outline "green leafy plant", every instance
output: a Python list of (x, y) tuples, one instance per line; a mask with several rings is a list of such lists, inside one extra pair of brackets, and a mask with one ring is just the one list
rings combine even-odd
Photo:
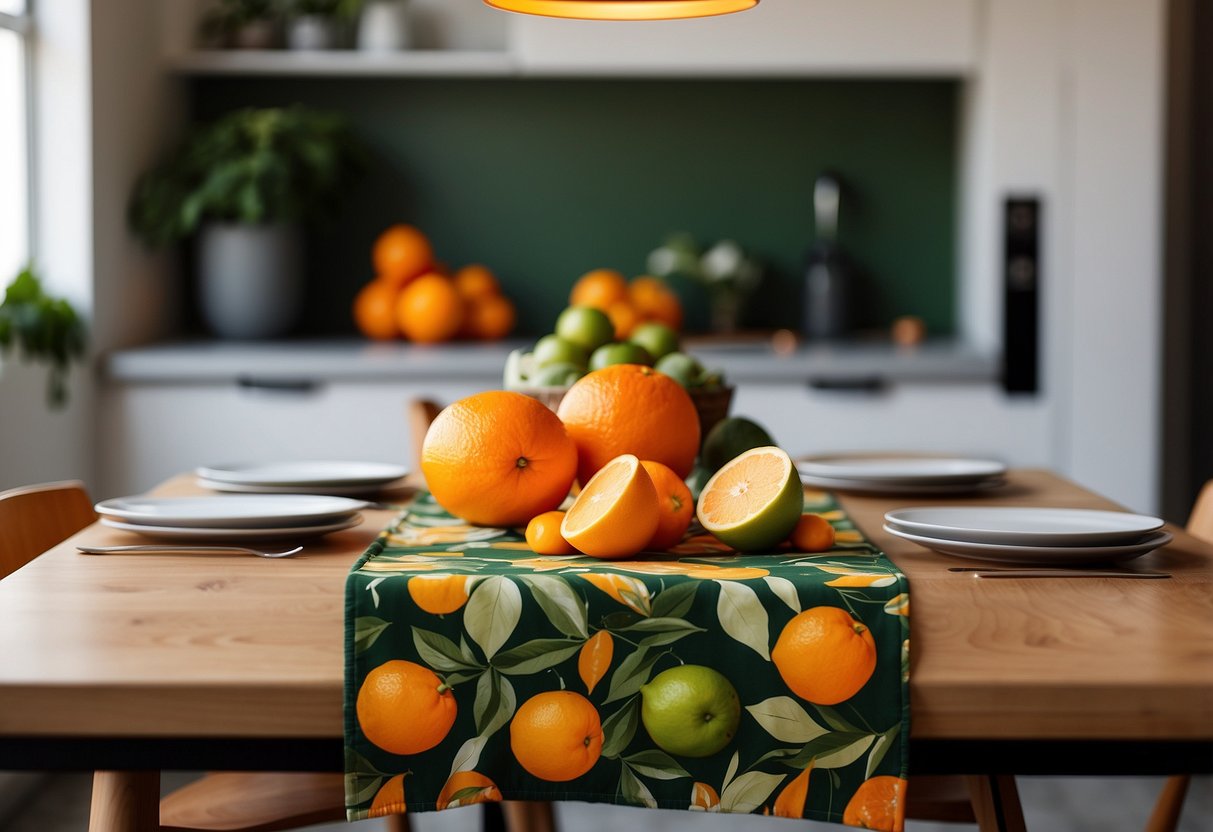
[(129, 208), (129, 220), (133, 230), (151, 246), (164, 246), (192, 235), (204, 220), (254, 224), (297, 221), (319, 216), (332, 209), (341, 188), (361, 166), (362, 153), (342, 117), (298, 108), (280, 109), (244, 109), (230, 113), (196, 132), (168, 161), (144, 175), (136, 185)]
[(72, 362), (84, 354), (85, 332), (83, 323), (68, 301), (47, 295), (40, 280), (31, 267), (26, 267), (9, 286), (0, 305), (0, 354), (8, 354), (15, 348), (24, 360), (49, 364), (47, 395), (48, 405), (57, 408), (67, 403), (66, 379)]
[(317, 16), (337, 18), (354, 18), (360, 10), (362, 5), (361, 0), (288, 0), (286, 11), (289, 16), (296, 17), (313, 15)]
[(272, 21), (281, 17), (281, 3), (276, 0), (218, 0), (218, 2), (203, 15), (200, 26), (202, 37), (208, 41), (217, 40), (233, 33), (248, 24), (257, 21)]

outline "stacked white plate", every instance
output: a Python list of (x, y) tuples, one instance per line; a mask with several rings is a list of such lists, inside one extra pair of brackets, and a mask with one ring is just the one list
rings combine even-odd
[(118, 498), (104, 501), (95, 506), (103, 525), (160, 539), (226, 542), (302, 539), (347, 529), (362, 522), (360, 511), (368, 506), (367, 502), (340, 497), (309, 495), (232, 495), (166, 498), (138, 496)]
[(1056, 508), (985, 507), (902, 508), (885, 514), (885, 531), (943, 554), (1007, 563), (1064, 566), (1078, 566), (1128, 560), (1145, 554), (1170, 542), (1172, 536), (1161, 529), (1165, 522), (1159, 518), (1120, 512)]
[(858, 454), (850, 455), (836, 454), (809, 457), (798, 462), (797, 469), (804, 484), (826, 490), (865, 494), (940, 496), (967, 493), (995, 488), (1005, 483), (1006, 465), (995, 460), (940, 457), (911, 457), (892, 455)]
[(196, 469), (198, 485), (219, 491), (234, 493), (352, 495), (373, 493), (396, 484), (409, 473), (407, 468), (389, 463), (336, 461), (323, 460), (256, 464), (248, 463), (207, 466)]

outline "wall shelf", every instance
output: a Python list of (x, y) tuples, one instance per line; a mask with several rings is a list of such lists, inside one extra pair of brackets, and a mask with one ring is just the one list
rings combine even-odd
[(434, 50), (371, 53), (354, 50), (311, 51), (267, 50), (217, 50), (185, 52), (168, 58), (168, 67), (172, 72), (188, 76), (381, 77), (505, 77), (517, 74), (517, 61), (509, 53), (502, 51)]

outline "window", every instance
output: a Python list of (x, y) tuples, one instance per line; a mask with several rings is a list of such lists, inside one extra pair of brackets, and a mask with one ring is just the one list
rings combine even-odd
[(8, 284), (32, 254), (30, 171), (29, 158), (31, 115), (28, 37), (31, 27), (26, 0), (0, 0), (0, 288)]

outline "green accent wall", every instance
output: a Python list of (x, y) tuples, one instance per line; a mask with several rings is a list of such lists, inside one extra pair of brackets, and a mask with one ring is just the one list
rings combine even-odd
[[(958, 86), (955, 82), (834, 80), (789, 81), (310, 79), (199, 79), (191, 84), (194, 116), (205, 120), (234, 107), (298, 104), (346, 113), (371, 151), (371, 169), (351, 188), (339, 220), (309, 237), (309, 303), (305, 329), (314, 334), (353, 331), (347, 307), (357, 289), (370, 278), (369, 249), (378, 231), (394, 221), (413, 222), (429, 234), (441, 259), (452, 266), (481, 261), (495, 270), (518, 305), (520, 333), (548, 332), (575, 278), (592, 268), (610, 265), (632, 276), (643, 271), (646, 254), (671, 231), (689, 231), (705, 242), (730, 236), (767, 262), (767, 277), (744, 316), (751, 327), (800, 326), (803, 260), (813, 238), (811, 187), (820, 170), (836, 170), (844, 181), (840, 241), (862, 271), (861, 320), (875, 327), (903, 314), (921, 315), (934, 335), (954, 331)], [(706, 301), (697, 286), (681, 285), (691, 328), (706, 327)]]

